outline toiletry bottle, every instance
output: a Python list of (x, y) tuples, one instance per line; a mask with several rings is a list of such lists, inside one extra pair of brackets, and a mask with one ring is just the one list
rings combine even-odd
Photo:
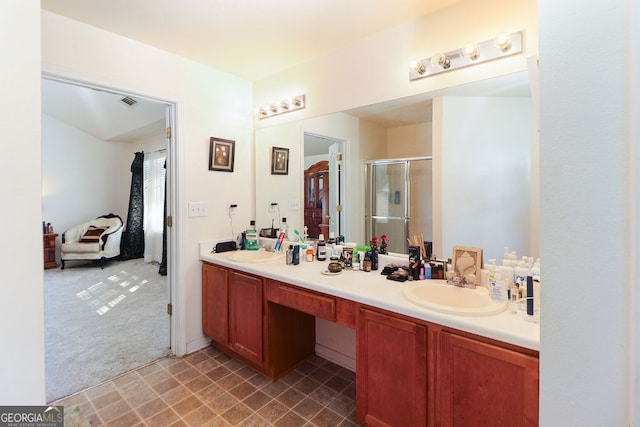
[(495, 259), (490, 259), (490, 264), (486, 266), (488, 271), (487, 278), (486, 286), (487, 286), (489, 290), (491, 290), (495, 280), (495, 274), (496, 270)]
[(425, 261), (424, 264), (424, 279), (428, 279), (427, 280), (432, 278), (432, 270), (431, 265), (429, 261)]
[(325, 261), (326, 259), (326, 244), (324, 240), (324, 236), (323, 234), (319, 234), (319, 239), (317, 245), (317, 260), (320, 261)]
[(494, 271), (494, 277), (492, 282), (491, 291), (491, 296), (493, 300), (500, 301), (507, 301), (507, 288), (504, 279), (499, 271)]
[(527, 260), (523, 258), (517, 265), (514, 269), (514, 282), (518, 287), (520, 291), (520, 297), (526, 297), (526, 278), (530, 273)]
[(282, 217), (281, 222), (282, 223), (281, 226), (282, 227), (281, 231), (285, 233), (285, 239), (289, 239), (290, 238), (288, 225), (286, 219), (286, 217)]
[(532, 316), (534, 315), (534, 284), (532, 276), (527, 276), (526, 281), (526, 291), (527, 295), (526, 304), (526, 309), (527, 315)]
[(286, 263), (287, 265), (291, 265), (293, 262), (293, 245), (289, 245), (289, 247), (286, 252)]
[(369, 272), (371, 271), (371, 251), (367, 251), (362, 262), (362, 271)]
[(259, 248), (258, 238), (258, 234), (255, 228), (255, 220), (251, 220), (249, 229), (246, 230), (246, 242), (245, 249), (250, 250), (258, 250)]
[(300, 245), (296, 245), (298, 244), (294, 245), (293, 244), (293, 249), (292, 264), (295, 265), (299, 265), (300, 259)]
[[(352, 269), (355, 270), (360, 270), (360, 259), (361, 253), (357, 252), (354, 252), (353, 256), (352, 265)], [(354, 249), (354, 251), (356, 250), (358, 249)]]
[(377, 239), (375, 236), (371, 241), (371, 270), (375, 271), (378, 270), (378, 254), (377, 243)]

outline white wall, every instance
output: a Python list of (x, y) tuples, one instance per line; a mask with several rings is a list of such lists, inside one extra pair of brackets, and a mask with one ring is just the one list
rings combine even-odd
[(304, 170), (308, 169), (311, 166), (321, 161), (326, 161), (330, 160), (328, 154), (319, 154), (321, 155), (304, 156), (304, 167), (303, 165)]
[[(113, 213), (120, 216), (126, 224), (131, 178), (130, 168), (134, 157), (133, 147), (129, 144), (101, 140), (43, 113), (42, 120), (42, 194), (43, 220), (51, 222), (56, 232), (60, 234), (71, 227), (104, 214)], [(57, 236), (58, 244), (62, 236)]]
[(458, 97), (444, 97), (435, 100), (434, 105), (441, 126), (434, 138), (434, 150), (440, 154), (434, 157), (434, 163), (440, 163), (438, 175), (434, 173), (434, 185), (441, 188), (442, 200), (433, 206), (441, 209), (434, 213), (434, 227), (442, 229), (442, 241), (434, 240), (434, 252), (446, 258), (451, 257), (454, 246), (469, 246), (482, 248), (485, 262), (493, 257), (501, 261), (505, 246), (521, 255), (534, 256), (528, 252), (530, 245), (532, 119), (532, 107), (530, 98)]
[[(303, 148), (305, 132), (345, 141), (345, 180), (346, 194), (344, 203), (350, 206), (344, 218), (345, 222), (344, 230), (346, 238), (361, 242), (364, 229), (361, 230), (363, 212), (361, 208), (363, 201), (354, 202), (353, 197), (359, 198), (364, 192), (358, 191), (360, 187), (362, 166), (358, 141), (358, 118), (342, 113), (339, 113), (306, 120), (296, 123), (278, 125), (257, 130), (255, 134), (256, 156), (256, 218), (258, 228), (271, 226), (271, 219), (274, 215), (268, 212), (269, 202), (279, 202), (281, 216), (287, 217), (288, 228), (301, 230), (304, 225), (302, 205), (304, 201), (303, 184), (304, 157)], [(289, 176), (271, 175), (271, 149), (274, 146), (289, 148)], [(297, 210), (288, 210), (288, 201), (290, 200), (299, 200), (301, 208)]]
[(360, 136), (359, 141), (360, 143), (361, 157), (363, 161), (377, 159), (387, 158), (387, 130), (381, 126), (366, 120), (359, 120), (359, 132)]
[[(254, 108), (295, 94), (306, 93), (307, 106), (304, 110), (256, 121), (257, 128), (309, 118), (399, 98), (527, 70), (526, 56), (537, 55), (538, 35), (537, 8), (535, 0), (512, 1), (508, 0), (462, 0), (435, 13), (362, 39), (310, 61), (283, 71), (256, 82), (254, 90)], [(491, 40), (500, 31), (511, 31), (525, 30), (525, 54), (483, 64), (430, 78), (408, 82), (409, 65), (413, 60), (427, 58), (436, 52), (456, 49), (470, 40)]]
[(0, 197), (3, 201), (0, 217), (3, 227), (0, 249), (0, 269), (2, 273), (0, 308), (0, 336), (4, 348), (0, 355), (0, 405), (32, 405), (45, 403), (43, 277), (41, 178), (40, 109), (40, 3), (36, 1), (10, 0), (0, 2), (0, 51), (6, 60), (0, 68), (0, 79), (3, 89), (0, 107), (0, 127), (3, 131), (3, 154), (0, 158)]
[(163, 131), (151, 134), (132, 142), (132, 145), (134, 152), (144, 151), (145, 153), (162, 149), (166, 149), (167, 142), (166, 133)]
[[(177, 246), (174, 263), (169, 265), (169, 273), (175, 280), (176, 346), (173, 350), (179, 354), (193, 350), (207, 343), (201, 328), (201, 270), (198, 242), (229, 236), (226, 200), (234, 200), (239, 206), (235, 220), (239, 223), (247, 223), (254, 213), (254, 161), (252, 133), (252, 99), (250, 82), (125, 38), (43, 11), (42, 16), (42, 65), (44, 72), (69, 79), (91, 83), (176, 104), (177, 123), (174, 130), (177, 156), (174, 171), (178, 176), (176, 210), (172, 213), (178, 234), (173, 236)], [(234, 173), (208, 171), (209, 140), (211, 136), (237, 141)], [(205, 202), (209, 207), (209, 217), (187, 218), (188, 201)]]
[(393, 127), (387, 130), (387, 158), (393, 158), (414, 157), (427, 156), (431, 156), (432, 134), (432, 122)]
[[(569, 420), (572, 425), (597, 426), (619, 426), (640, 425), (640, 412), (638, 382), (639, 353), (638, 316), (640, 280), (638, 274), (639, 210), (638, 111), (640, 76), (636, 54), (640, 48), (639, 10), (637, 2), (605, 1), (586, 3), (575, 0), (561, 2), (539, 1), (540, 23), (540, 81), (541, 235), (541, 252), (543, 259), (541, 315), (541, 334), (540, 425), (557, 425)], [(616, 58), (603, 67), (593, 67), (593, 58)], [(579, 45), (589, 47), (588, 55), (574, 47)]]

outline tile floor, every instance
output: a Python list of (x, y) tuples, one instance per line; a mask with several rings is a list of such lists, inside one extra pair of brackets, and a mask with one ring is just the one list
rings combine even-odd
[(355, 411), (355, 373), (317, 356), (309, 360), (277, 381), (271, 382), (245, 365), (212, 347), (208, 347), (181, 358), (168, 357), (112, 380), (56, 402), (68, 411), (78, 405), (92, 426), (327, 426), (358, 426)]

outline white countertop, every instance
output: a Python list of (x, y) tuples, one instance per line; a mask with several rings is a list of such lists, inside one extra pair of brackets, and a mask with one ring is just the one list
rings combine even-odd
[[(369, 272), (345, 270), (340, 274), (335, 276), (322, 275), (322, 271), (326, 270), (328, 261), (305, 262), (302, 255), (300, 265), (286, 265), (284, 257), (268, 262), (242, 263), (227, 259), (232, 252), (216, 254), (211, 252), (214, 241), (200, 243), (200, 260), (228, 267), (324, 293), (351, 300), (397, 313), (523, 347), (539, 351), (540, 343), (539, 324), (525, 320), (518, 314), (513, 314), (507, 310), (499, 314), (476, 317), (452, 315), (435, 311), (415, 305), (404, 297), (402, 290), (404, 283), (388, 280), (380, 272), (390, 258), (381, 257), (380, 270)], [(396, 258), (403, 264), (405, 258)]]

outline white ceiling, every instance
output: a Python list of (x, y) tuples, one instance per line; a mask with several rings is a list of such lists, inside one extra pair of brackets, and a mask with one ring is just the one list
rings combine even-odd
[[(371, 34), (416, 18), (452, 4), (460, 0), (179, 0), (40, 0), (43, 9), (137, 40), (248, 79), (255, 80), (307, 60)], [(43, 79), (43, 112), (103, 140), (126, 141), (164, 129), (164, 105), (142, 99), (135, 108), (127, 107), (119, 101), (124, 96)], [(431, 121), (431, 99), (438, 94), (431, 93), (360, 108), (349, 113), (387, 127)], [(510, 96), (530, 96), (526, 73), (447, 90), (447, 94)]]
[(41, 8), (159, 48), (250, 80), (257, 80), (380, 31), (418, 18), (455, 3), (460, 0), (134, 0), (41, 0)]
[(98, 90), (47, 79), (42, 79), (42, 112), (101, 140), (108, 141), (131, 142), (155, 133), (164, 132), (165, 127), (165, 104), (129, 96), (139, 102), (132, 107), (121, 101), (126, 95)]

